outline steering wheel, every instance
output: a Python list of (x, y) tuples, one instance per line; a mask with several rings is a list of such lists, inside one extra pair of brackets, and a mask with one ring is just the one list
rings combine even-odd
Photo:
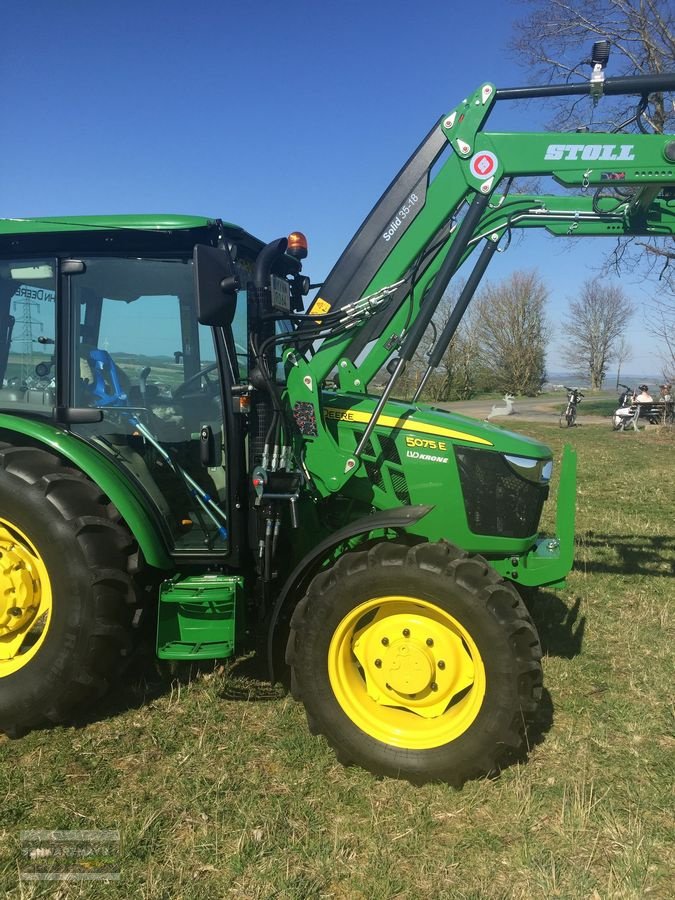
[(190, 393), (190, 389), (199, 384), (203, 380), (205, 383), (206, 389), (205, 394), (210, 395), (214, 393), (214, 389), (217, 385), (209, 379), (208, 374), (217, 369), (217, 363), (214, 362), (187, 379), (184, 383), (180, 385), (173, 391), (172, 395), (174, 400), (180, 400)]

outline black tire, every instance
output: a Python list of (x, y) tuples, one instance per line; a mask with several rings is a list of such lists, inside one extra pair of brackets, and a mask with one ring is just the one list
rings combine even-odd
[[(469, 778), (495, 773), (507, 758), (522, 750), (526, 725), (536, 711), (542, 693), (541, 649), (537, 632), (517, 591), (494, 571), (482, 557), (472, 557), (445, 542), (408, 547), (384, 541), (367, 552), (346, 553), (332, 566), (315, 577), (292, 617), (286, 659), (291, 667), (293, 695), (304, 703), (311, 731), (324, 734), (343, 764), (357, 764), (376, 774), (408, 779), (416, 783), (437, 779), (459, 785)], [(338, 700), (329, 675), (329, 653), (335, 655), (335, 636), (342, 633), (343, 624), (353, 613), (359, 637), (377, 621), (381, 611), (358, 621), (361, 604), (390, 595), (412, 599), (412, 609), (419, 600), (459, 623), (474, 644), (485, 673), (484, 689), (478, 693), (477, 712), (464, 730), (451, 740), (420, 749), (394, 745), (401, 740), (381, 740), (361, 728), (349, 708)], [(364, 670), (352, 651), (349, 664), (364, 684), (362, 695), (371, 715), (393, 707), (389, 697), (380, 705), (367, 695)], [(437, 720), (452, 716), (473, 690), (474, 686), (452, 698)], [(407, 701), (402, 713), (409, 728), (426, 727)], [(438, 691), (441, 678), (435, 675), (428, 688)], [(470, 653), (466, 640), (460, 636), (465, 652)], [(373, 663), (382, 671), (382, 659)], [(425, 692), (406, 696), (422, 698)], [(420, 637), (419, 652), (425, 652)]]
[(567, 414), (567, 423), (568, 427), (573, 427), (576, 422), (576, 408), (572, 407)]
[(560, 413), (559, 420), (559, 427), (562, 428), (568, 427), (567, 408), (566, 408)]
[(0, 660), (0, 729), (15, 737), (31, 728), (68, 719), (70, 715), (104, 693), (118, 669), (124, 653), (129, 649), (131, 624), (138, 601), (132, 575), (138, 564), (138, 549), (114, 506), (83, 473), (66, 465), (59, 457), (40, 449), (0, 444), (0, 518), (4, 523), (5, 533), (22, 535), (40, 557), (46, 569), (52, 600), (51, 616), (38, 616), (31, 626), (37, 633), (48, 622), (41, 644), (26, 663), (20, 664), (21, 656), (30, 654), (25, 645), (38, 640), (30, 634), (14, 657), (21, 667), (13, 671)]

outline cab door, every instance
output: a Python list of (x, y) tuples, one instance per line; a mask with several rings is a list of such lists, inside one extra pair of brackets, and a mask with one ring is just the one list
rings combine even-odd
[(191, 258), (158, 259), (102, 256), (81, 259), (81, 270), (66, 276), (71, 351), (68, 362), (68, 406), (100, 410), (101, 421), (71, 426), (73, 430), (112, 458), (152, 504), (164, 524), (168, 544), (177, 555), (226, 554), (230, 551), (226, 435), (224, 426), (221, 368), (215, 330), (197, 322)]

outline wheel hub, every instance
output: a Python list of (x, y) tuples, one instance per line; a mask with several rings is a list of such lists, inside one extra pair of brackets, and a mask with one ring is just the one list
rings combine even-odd
[(40, 606), (40, 581), (33, 564), (34, 558), (32, 552), (20, 542), (16, 540), (6, 528), (0, 526), (0, 637), (25, 629), (35, 617)]
[(328, 650), (328, 674), (335, 698), (346, 715), (364, 733), (385, 744), (409, 750), (442, 746), (460, 736), (471, 726), (482, 707), (486, 692), (486, 672), (478, 647), (469, 630), (446, 609), (425, 599), (404, 595), (379, 595), (360, 603), (347, 613), (334, 630)]
[(403, 639), (397, 642), (388, 649), (384, 656), (382, 671), (391, 688), (398, 693), (411, 695), (420, 692), (429, 686), (433, 680), (434, 664), (433, 656), (410, 640)]
[(369, 697), (380, 705), (402, 707), (425, 718), (434, 718), (443, 714), (454, 697), (473, 684), (475, 674), (473, 661), (467, 652), (460, 636), (430, 616), (409, 610), (404, 613), (392, 613), (389, 609), (386, 615), (379, 614), (356, 635), (352, 645), (352, 651), (361, 667)]

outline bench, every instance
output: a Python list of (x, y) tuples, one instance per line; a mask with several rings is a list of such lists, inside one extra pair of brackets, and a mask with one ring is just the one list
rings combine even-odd
[(623, 428), (625, 430), (632, 427), (635, 430), (639, 430), (638, 421), (641, 419), (647, 419), (648, 423), (664, 425), (673, 423), (675, 402), (660, 400), (658, 401), (636, 403), (631, 405), (631, 418), (626, 421)]

